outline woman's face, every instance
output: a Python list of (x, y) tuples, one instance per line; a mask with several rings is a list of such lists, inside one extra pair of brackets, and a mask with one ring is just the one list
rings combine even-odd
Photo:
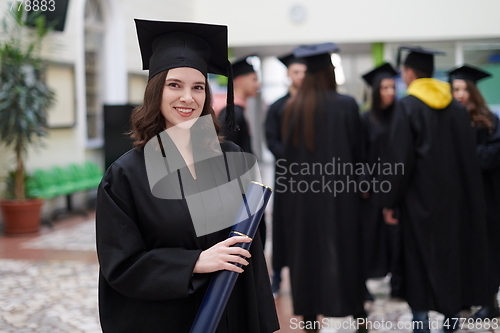
[(462, 105), (466, 105), (469, 101), (470, 94), (467, 88), (466, 80), (456, 79), (452, 81), (452, 90), (454, 98), (459, 101)]
[(204, 107), (206, 96), (206, 78), (201, 72), (195, 69), (187, 67), (182, 67), (169, 70), (166, 78), (162, 97), (161, 108), (161, 112), (166, 120), (166, 129), (178, 125), (186, 121), (198, 118), (201, 114)]
[(395, 97), (395, 80), (391, 78), (383, 78), (380, 84), (380, 92), (381, 108), (384, 109), (388, 107), (394, 103)]

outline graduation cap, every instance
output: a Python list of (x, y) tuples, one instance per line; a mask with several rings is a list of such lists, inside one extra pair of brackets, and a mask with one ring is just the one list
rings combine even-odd
[(373, 87), (376, 83), (381, 81), (382, 79), (395, 77), (397, 75), (397, 71), (388, 63), (384, 63), (384, 64), (363, 75), (362, 77), (367, 83), (369, 85)]
[(445, 55), (445, 52), (429, 49), (424, 48), (417, 46), (401, 46), (398, 50), (397, 63), (397, 67), (399, 67), (401, 63), (401, 54), (403, 50), (411, 51), (410, 52), (403, 63), (406, 66), (423, 71), (427, 73), (434, 73), (434, 55)]
[(293, 55), (298, 58), (304, 58), (305, 62), (307, 66), (307, 72), (314, 73), (321, 71), (329, 66), (333, 66), (331, 60), (331, 53), (339, 52), (339, 49), (337, 45), (333, 43), (324, 43), (322, 44), (318, 44), (302, 46), (295, 48), (293, 52)]
[(293, 55), (293, 53), (289, 53), (289, 54), (279, 57), (278, 56), (278, 60), (284, 64), (287, 68), (291, 65), (295, 63), (302, 64), (306, 64), (305, 60), (302, 58), (298, 58)]
[(142, 58), (143, 70), (149, 70), (149, 79), (166, 70), (182, 67), (190, 67), (198, 70), (206, 76), (210, 73), (228, 76), (228, 90), (227, 99), (226, 126), (232, 129), (234, 125), (234, 100), (232, 82), (232, 73), (230, 63), (228, 59), (227, 34), (227, 26), (185, 22), (155, 21), (135, 19), (138, 38)]
[(471, 81), (475, 83), (480, 80), (491, 76), (493, 75), (481, 69), (467, 65), (463, 66), (455, 69), (448, 72), (449, 79), (450, 83), (452, 80), (459, 79)]
[(256, 55), (248, 55), (248, 56), (235, 60), (232, 64), (233, 77), (235, 78), (238, 76), (251, 73), (255, 73), (256, 72), (253, 66), (249, 61), (249, 58)]

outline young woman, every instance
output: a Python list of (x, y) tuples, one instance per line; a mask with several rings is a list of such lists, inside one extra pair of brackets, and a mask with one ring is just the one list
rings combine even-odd
[(500, 131), (499, 118), (489, 110), (483, 97), (477, 87), (477, 82), (492, 75), (478, 68), (466, 65), (449, 71), (449, 79), (451, 84), (453, 96), (467, 109), (471, 120), (471, 125), (476, 129), (477, 145), (477, 151), (479, 155), (482, 171), (483, 184), (486, 202), (486, 212), (488, 243), (488, 251), (490, 275), (491, 304), (483, 308), (474, 315), (479, 318), (494, 318), (500, 316), (497, 299), (497, 295), (500, 285), (500, 244), (498, 240), (500, 236)]
[[(211, 232), (200, 233), (197, 224), (200, 217), (206, 219), (204, 228), (223, 219), (224, 211), (234, 209), (223, 200), (211, 201), (221, 206), (212, 207), (203, 199), (192, 201), (196, 191), (202, 192), (214, 178), (223, 185), (228, 176), (218, 174), (210, 156), (225, 156), (230, 152), (241, 152), (240, 147), (228, 142), (219, 142), (217, 135), (219, 127), (210, 103), (211, 97), (207, 77), (207, 72), (228, 75), (227, 46), (227, 27), (193, 23), (135, 20), (145, 69), (149, 69), (149, 80), (145, 92), (143, 105), (137, 108), (131, 117), (132, 131), (135, 147), (111, 165), (99, 186), (96, 219), (97, 247), (100, 266), (99, 283), (99, 306), (101, 325), (104, 333), (131, 332), (189, 332), (203, 298), (213, 272), (227, 270), (240, 273), (216, 332), (273, 332), (279, 328), (260, 238), (256, 236), (250, 252), (231, 245), (250, 240), (246, 237), (233, 237), (228, 239), (229, 228)], [(242, 268), (236, 267), (233, 263), (242, 264)]]
[[(306, 323), (303, 327), (312, 332), (322, 329), (315, 317), (321, 314), (328, 317), (365, 317), (363, 301), (365, 287), (361, 264), (359, 206), (360, 196), (356, 189), (356, 175), (349, 170), (343, 171), (342, 166), (356, 165), (362, 158), (361, 124), (357, 105), (354, 98), (337, 93), (334, 70), (331, 60), (331, 52), (337, 48), (334, 43), (301, 47), (294, 50), (294, 56), (305, 58), (307, 69), (302, 85), (296, 95), (290, 99), (285, 107), (283, 126), (284, 148), (284, 162), (277, 166), (278, 181), (285, 190), (283, 201), (287, 203), (283, 210), (284, 223), (289, 252), (287, 257), (289, 263), (294, 313), (303, 316)], [(337, 170), (337, 165), (341, 165), (341, 170)]]
[[(376, 188), (363, 194), (362, 210), (363, 232), (363, 249), (366, 278), (377, 278), (384, 277), (391, 271), (391, 296), (398, 296), (398, 286), (400, 278), (397, 269), (397, 254), (398, 226), (385, 224), (377, 193), (381, 190)], [(396, 95), (395, 82), (396, 71), (388, 62), (361, 76), (372, 89), (371, 109), (360, 117), (363, 123), (365, 146), (364, 150), (366, 163), (371, 166), (380, 163), (388, 143), (389, 132)], [(363, 178), (371, 183), (379, 177), (376, 167), (371, 173), (367, 170)]]

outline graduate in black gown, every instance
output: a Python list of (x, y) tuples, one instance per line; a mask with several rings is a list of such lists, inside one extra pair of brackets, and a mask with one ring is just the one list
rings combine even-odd
[[(253, 66), (249, 61), (249, 56), (235, 60), (232, 64), (234, 91), (234, 105), (235, 121), (237, 126), (237, 130), (228, 131), (224, 131), (224, 135), (226, 139), (235, 143), (241, 147), (244, 152), (252, 153), (250, 129), (244, 114), (245, 114), (246, 103), (248, 98), (257, 96), (260, 86), (257, 74)], [(223, 125), (226, 114), (226, 107), (220, 111), (219, 119)]]
[[(137, 332), (158, 333), (189, 333), (213, 272), (226, 269), (240, 273), (218, 327), (217, 333), (248, 332), (273, 332), (279, 329), (260, 238), (256, 236), (249, 251), (231, 246), (238, 242), (249, 242), (247, 237), (228, 238), (230, 227), (200, 234), (194, 222), (206, 210), (206, 227), (223, 219), (224, 211), (233, 209), (227, 201), (214, 198), (222, 207), (213, 213), (214, 207), (199, 205), (192, 206), (192, 187), (200, 189), (219, 175), (222, 179), (221, 187), (226, 185), (226, 169), (231, 170), (231, 163), (227, 162), (228, 154), (241, 152), (241, 148), (230, 142), (219, 142), (217, 135), (220, 128), (210, 103), (211, 97), (207, 79), (207, 72), (228, 76), (227, 43), (227, 27), (194, 23), (135, 20), (145, 69), (149, 69), (149, 79), (142, 105), (135, 109), (131, 121), (135, 148), (123, 155), (108, 168), (98, 189), (96, 220), (97, 250), (100, 267), (99, 278), (99, 313), (103, 333)], [(199, 153), (223, 157), (226, 162), (223, 174), (217, 175), (210, 159), (200, 159)], [(170, 170), (168, 176), (153, 178), (166, 169)], [(201, 119), (209, 120), (210, 128)], [(243, 264), (241, 269), (231, 263)]]
[[(391, 293), (393, 297), (398, 296), (399, 275), (398, 270), (398, 254), (399, 226), (386, 224), (383, 218), (380, 202), (380, 188), (372, 188), (369, 192), (363, 194), (362, 209), (363, 233), (363, 248), (366, 278), (378, 278), (385, 277), (390, 271), (391, 275)], [(379, 165), (388, 143), (390, 124), (392, 119), (396, 93), (395, 86), (395, 78), (397, 71), (387, 62), (362, 76), (365, 81), (371, 88), (371, 109), (362, 115), (362, 120), (364, 132), (363, 136), (365, 140), (365, 161), (370, 166), (364, 178), (371, 183), (379, 178), (377, 165)]]
[[(307, 68), (306, 75), (297, 95), (290, 99), (285, 109), (283, 130), (284, 142), (284, 161), (276, 166), (278, 175), (277, 182), (281, 183), (286, 204), (283, 210), (287, 243), (294, 314), (304, 316), (305, 323), (313, 323), (320, 314), (329, 317), (365, 317), (363, 265), (361, 260), (360, 193), (356, 191), (356, 175), (348, 169), (333, 171), (339, 163), (354, 165), (362, 160), (362, 127), (356, 101), (351, 97), (337, 93), (334, 70), (331, 60), (331, 52), (338, 50), (335, 44), (327, 43), (302, 47), (293, 50), (296, 57), (305, 57)], [(322, 327), (306, 325), (312, 332)]]
[[(265, 131), (267, 144), (269, 149), (275, 157), (275, 161), (278, 161), (284, 157), (282, 138), (281, 132), (284, 108), (288, 100), (297, 93), (300, 86), (305, 75), (306, 67), (304, 60), (293, 56), (293, 54), (288, 54), (278, 58), (287, 68), (287, 75), (290, 80), (290, 85), (287, 94), (272, 104), (268, 110), (265, 123)], [(275, 183), (275, 193), (273, 198), (272, 239), (272, 266), (273, 270), (272, 285), (273, 295), (278, 296), (281, 279), (281, 272), (283, 267), (287, 266), (286, 259), (287, 248), (283, 231), (286, 225), (282, 215), (283, 200), (283, 195), (278, 183)]]
[(492, 76), (489, 72), (467, 65), (449, 71), (449, 79), (452, 86), (453, 95), (468, 111), (472, 125), (476, 133), (477, 143), (477, 151), (480, 159), (486, 204), (486, 213), (488, 244), (489, 267), (491, 301), (489, 305), (483, 308), (475, 314), (475, 318), (494, 318), (500, 316), (497, 299), (497, 294), (500, 287), (500, 173), (500, 129), (499, 118), (489, 110), (483, 97), (477, 87), (477, 82)]
[[(402, 272), (402, 296), (409, 304), (413, 312), (414, 320), (424, 322), (424, 327), (413, 331), (429, 332), (428, 311), (432, 310), (445, 314), (444, 331), (450, 331), (460, 328), (456, 321), (457, 315), (462, 308), (474, 305), (483, 305), (488, 298), (486, 287), (486, 237), (483, 190), (474, 134), (465, 108), (453, 99), (449, 84), (432, 78), (434, 67), (434, 55), (442, 52), (415, 47), (402, 47), (399, 51), (410, 50), (401, 68), (402, 77), (408, 88), (408, 95), (396, 102), (385, 161), (389, 169), (382, 178), (390, 183), (390, 189), (383, 198), (385, 220), (389, 223), (400, 223), (403, 265)], [(394, 207), (399, 207), (400, 214), (399, 219), (394, 219)]]

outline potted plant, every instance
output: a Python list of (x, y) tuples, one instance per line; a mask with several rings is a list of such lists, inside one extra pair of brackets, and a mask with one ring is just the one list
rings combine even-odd
[(6, 178), (13, 180), (13, 197), (0, 201), (0, 207), (2, 211), (4, 223), (4, 230), (6, 234), (37, 232), (39, 228), (42, 203), (42, 199), (27, 199), (25, 193), (26, 172), (24, 160), (29, 146), (41, 143), (40, 139), (47, 134), (47, 113), (55, 98), (54, 92), (46, 84), (43, 76), (46, 65), (40, 56), (41, 46), (42, 41), (50, 30), (46, 27), (44, 17), (38, 15), (34, 29), (28, 28), (25, 10), (21, 6), (18, 10), (11, 10), (4, 20), (2, 27), (2, 41), (0, 41), (0, 142), (7, 147), (12, 149), (15, 157), (15, 169), (13, 174)]

